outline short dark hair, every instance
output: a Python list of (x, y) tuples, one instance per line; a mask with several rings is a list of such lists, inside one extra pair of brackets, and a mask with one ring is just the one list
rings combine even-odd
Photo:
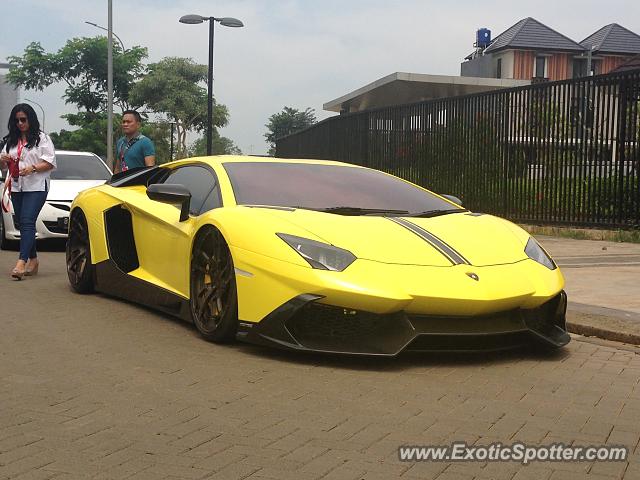
[(129, 114), (133, 115), (137, 122), (141, 123), (142, 119), (140, 114), (135, 110), (126, 110), (122, 113), (122, 117), (123, 117), (127, 114)]

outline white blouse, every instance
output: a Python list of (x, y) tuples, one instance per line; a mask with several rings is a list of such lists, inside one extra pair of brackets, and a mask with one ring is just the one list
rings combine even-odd
[[(49, 136), (40, 131), (40, 140), (38, 145), (31, 148), (24, 147), (20, 158), (19, 167), (21, 169), (30, 167), (39, 163), (45, 161), (53, 165), (54, 169), (56, 168), (55, 148)], [(12, 192), (18, 192), (43, 191), (48, 190), (50, 176), (52, 169), (40, 172), (32, 173), (24, 176), (20, 176), (17, 182), (12, 182)], [(17, 158), (17, 146), (13, 146), (8, 152), (13, 158)]]

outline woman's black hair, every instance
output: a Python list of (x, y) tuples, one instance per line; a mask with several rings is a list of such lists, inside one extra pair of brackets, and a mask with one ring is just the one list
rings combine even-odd
[(35, 146), (39, 145), (40, 137), (40, 125), (35, 110), (29, 104), (21, 103), (14, 106), (10, 114), (8, 122), (8, 135), (3, 138), (2, 142), (7, 144), (5, 147), (7, 152), (12, 148), (18, 144), (21, 134), (15, 118), (17, 113), (20, 112), (26, 114), (28, 120), (29, 128), (27, 135), (27, 148), (32, 148)]

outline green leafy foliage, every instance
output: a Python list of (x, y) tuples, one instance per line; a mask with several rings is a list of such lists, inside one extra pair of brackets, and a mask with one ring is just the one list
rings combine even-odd
[[(14, 85), (29, 90), (41, 90), (53, 84), (62, 82), (67, 84), (64, 95), (65, 102), (88, 112), (106, 111), (107, 95), (107, 37), (94, 37), (74, 38), (70, 40), (56, 53), (46, 53), (39, 42), (33, 42), (27, 46), (22, 56), (8, 56), (9, 61), (12, 65), (6, 79)], [(124, 110), (136, 104), (129, 102), (129, 93), (134, 82), (143, 75), (145, 69), (142, 60), (147, 57), (147, 48), (136, 46), (123, 52), (118, 44), (113, 44), (114, 104), (119, 106)]]
[(162, 164), (171, 161), (170, 141), (171, 127), (169, 122), (159, 121), (161, 122), (143, 122), (140, 132), (152, 140), (154, 144), (156, 153), (156, 164)]
[[(201, 131), (205, 129), (207, 120), (207, 90), (202, 85), (207, 79), (207, 66), (197, 64), (190, 58), (168, 57), (157, 63), (149, 65), (148, 74), (133, 87), (130, 95), (133, 102), (145, 106), (151, 111), (165, 115), (176, 125), (176, 158), (184, 158), (188, 153), (186, 142), (187, 131)], [(215, 129), (227, 125), (229, 115), (226, 106), (214, 103), (213, 122)]]
[[(233, 155), (238, 155), (242, 154), (241, 150), (237, 146), (231, 139), (222, 136), (214, 129), (212, 143), (212, 154), (217, 155), (222, 155), (226, 154)], [(204, 136), (199, 138), (189, 147), (189, 156), (202, 156), (206, 155), (206, 136)]]
[[(107, 133), (107, 117), (105, 113), (81, 112), (77, 114), (67, 114), (63, 116), (71, 126), (78, 127), (74, 130), (67, 130), (63, 129), (59, 132), (52, 132), (50, 136), (56, 148), (61, 150), (84, 151), (93, 152), (105, 159), (107, 158), (105, 137)], [(160, 164), (170, 161), (170, 124), (166, 122), (150, 122), (142, 121), (141, 132), (153, 141), (156, 151), (156, 162)], [(123, 134), (120, 128), (121, 120), (121, 115), (114, 113), (114, 138), (118, 138)]]
[[(207, 116), (206, 66), (197, 64), (187, 58), (168, 57), (147, 67), (142, 62), (147, 56), (147, 49), (137, 46), (123, 51), (119, 44), (113, 43), (114, 80), (114, 104), (122, 110), (145, 107), (149, 111), (160, 114), (168, 120), (158, 122), (143, 121), (141, 131), (155, 143), (157, 164), (170, 161), (171, 122), (175, 124), (174, 158), (184, 158), (189, 152), (186, 145), (187, 131), (202, 131), (206, 128)], [(67, 104), (75, 105), (79, 111), (62, 116), (74, 129), (51, 133), (52, 140), (58, 149), (91, 151), (105, 158), (107, 154), (107, 37), (92, 37), (70, 39), (58, 52), (48, 53), (37, 41), (29, 44), (22, 55), (9, 57), (12, 67), (6, 79), (15, 86), (30, 90), (40, 90), (57, 83), (66, 83), (64, 98)], [(214, 153), (241, 153), (231, 139), (220, 136), (214, 128)], [(228, 123), (229, 112), (224, 105), (214, 104), (214, 127), (223, 127)], [(120, 115), (114, 114), (114, 140), (120, 136)], [(192, 151), (200, 151), (200, 145), (197, 141)]]
[(71, 131), (63, 129), (59, 132), (52, 132), (50, 135), (54, 144), (57, 149), (78, 151), (86, 151), (95, 153), (103, 158), (107, 156), (106, 148), (107, 118), (106, 113), (82, 112), (75, 114), (68, 114), (63, 116), (71, 126), (80, 127)]
[(270, 143), (269, 155), (275, 155), (276, 143), (278, 139), (309, 127), (317, 122), (314, 109), (307, 108), (303, 111), (285, 106), (281, 112), (271, 115), (266, 126), (268, 130), (264, 135), (268, 143)]

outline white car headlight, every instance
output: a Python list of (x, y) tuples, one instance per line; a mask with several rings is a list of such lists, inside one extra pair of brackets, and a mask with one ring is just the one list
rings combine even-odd
[(355, 261), (356, 257), (349, 251), (327, 244), (313, 240), (282, 233), (275, 234), (292, 248), (314, 268), (319, 269), (335, 271), (342, 271)]
[(543, 265), (551, 270), (557, 269), (557, 266), (548, 254), (547, 254), (533, 237), (530, 237), (525, 248), (525, 252), (529, 258)]

